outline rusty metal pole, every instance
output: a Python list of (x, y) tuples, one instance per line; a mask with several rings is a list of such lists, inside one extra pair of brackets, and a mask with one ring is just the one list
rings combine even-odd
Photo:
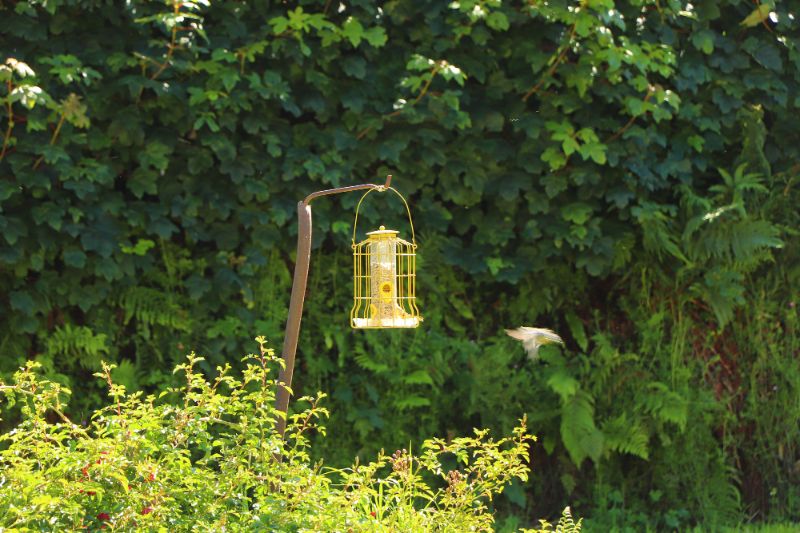
[(314, 192), (310, 194), (302, 201), (298, 203), (298, 235), (297, 252), (290, 303), (283, 345), (283, 368), (279, 371), (278, 386), (276, 396), (276, 410), (284, 414), (277, 419), (277, 431), (282, 438), (285, 432), (287, 415), (291, 388), (304, 301), (310, 264), (312, 232), (312, 218), (310, 202), (317, 197), (368, 189), (385, 190), (390, 187), (392, 175), (388, 175), (384, 185), (366, 184), (343, 187)]
[(312, 223), (311, 206), (304, 201), (298, 203), (298, 233), (297, 252), (290, 303), (283, 345), (283, 367), (279, 373), (279, 384), (276, 395), (276, 409), (285, 414), (277, 418), (277, 431), (283, 437), (286, 425), (285, 415), (287, 412), (294, 367), (296, 351), (298, 341), (308, 274), (310, 263), (312, 232)]

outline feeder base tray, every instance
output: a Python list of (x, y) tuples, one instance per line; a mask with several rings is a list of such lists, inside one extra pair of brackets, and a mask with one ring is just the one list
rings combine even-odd
[(407, 317), (405, 318), (400, 317), (396, 318), (354, 318), (352, 324), (354, 328), (417, 328), (422, 320), (418, 317)]

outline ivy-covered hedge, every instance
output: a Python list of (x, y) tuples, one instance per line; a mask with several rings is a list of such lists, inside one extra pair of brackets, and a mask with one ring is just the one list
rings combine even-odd
[[(347, 326), (350, 275), (349, 242), (355, 197), (319, 201), (314, 207), (314, 256), (296, 376), (298, 391), (329, 391), (336, 405), (329, 439), (317, 448), (337, 464), (389, 443), (494, 424), (507, 431), (525, 411), (544, 440), (535, 457), (545, 469), (534, 485), (509, 489), (509, 521), (575, 504), (596, 523), (675, 528), (691, 520), (732, 522), (744, 516), (799, 518), (793, 466), (800, 452), (798, 429), (797, 255), (800, 55), (796, 11), (786, 2), (639, 0), (589, 0), (503, 3), (498, 0), (351, 2), (127, 2), (30, 0), (0, 4), (0, 332), (0, 371), (8, 374), (32, 357), (76, 392), (69, 409), (80, 416), (100, 404), (99, 389), (88, 379), (103, 358), (116, 361), (115, 379), (131, 388), (165, 386), (188, 345), (209, 354), (208, 369), (236, 355), (253, 332), (280, 340), (286, 315), (296, 230), (295, 203), (312, 190), (395, 177), (394, 184), (410, 199), (420, 239), (420, 297), (426, 324), (417, 333), (351, 333)], [(525, 324), (555, 326), (568, 340), (566, 352), (543, 350), (543, 362), (527, 361), (501, 328)], [(385, 197), (369, 197), (365, 222), (405, 228), (402, 208)]]

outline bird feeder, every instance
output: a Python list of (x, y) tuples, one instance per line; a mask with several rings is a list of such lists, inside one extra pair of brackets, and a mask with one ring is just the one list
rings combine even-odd
[(401, 239), (398, 231), (380, 226), (378, 230), (368, 232), (366, 240), (356, 243), (356, 236), (358, 213), (362, 202), (373, 190), (368, 191), (357, 204), (353, 233), (352, 244), (354, 264), (354, 301), (351, 313), (351, 327), (359, 329), (417, 328), (423, 320), (416, 305), (416, 246), (413, 224), (408, 204), (399, 192), (389, 187), (404, 203), (408, 215), (411, 232), (411, 242)]

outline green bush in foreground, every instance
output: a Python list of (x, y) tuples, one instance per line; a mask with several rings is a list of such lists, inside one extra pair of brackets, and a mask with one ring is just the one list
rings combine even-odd
[[(242, 379), (231, 377), (228, 367), (218, 367), (218, 376), (210, 382), (195, 369), (201, 358), (192, 355), (174, 370), (186, 375), (185, 385), (151, 396), (126, 392), (124, 386), (113, 383), (109, 364), (97, 376), (107, 381), (111, 404), (97, 411), (85, 427), (69, 420), (62, 411), (70, 391), (37, 375), (38, 363), (30, 362), (16, 373), (13, 384), (0, 386), (10, 408), (18, 408), (22, 420), (16, 428), (0, 437), (0, 527), (35, 530), (108, 529), (219, 530), (425, 531), (434, 530), (471, 531), (490, 530), (494, 520), (486, 504), (515, 478), (527, 480), (529, 435), (523, 418), (511, 437), (493, 441), (484, 430), (476, 430), (474, 437), (426, 440), (418, 454), (400, 450), (389, 456), (381, 453), (375, 462), (341, 470), (325, 469), (309, 460), (307, 435), (315, 431), (325, 434), (320, 422), (328, 412), (318, 404), (324, 395), (303, 398), (306, 408), (290, 417), (285, 442), (275, 431), (274, 391), (276, 384), (269, 371), (278, 360), (260, 337), (260, 354), (245, 356)], [(574, 527), (567, 509), (557, 530)]]

